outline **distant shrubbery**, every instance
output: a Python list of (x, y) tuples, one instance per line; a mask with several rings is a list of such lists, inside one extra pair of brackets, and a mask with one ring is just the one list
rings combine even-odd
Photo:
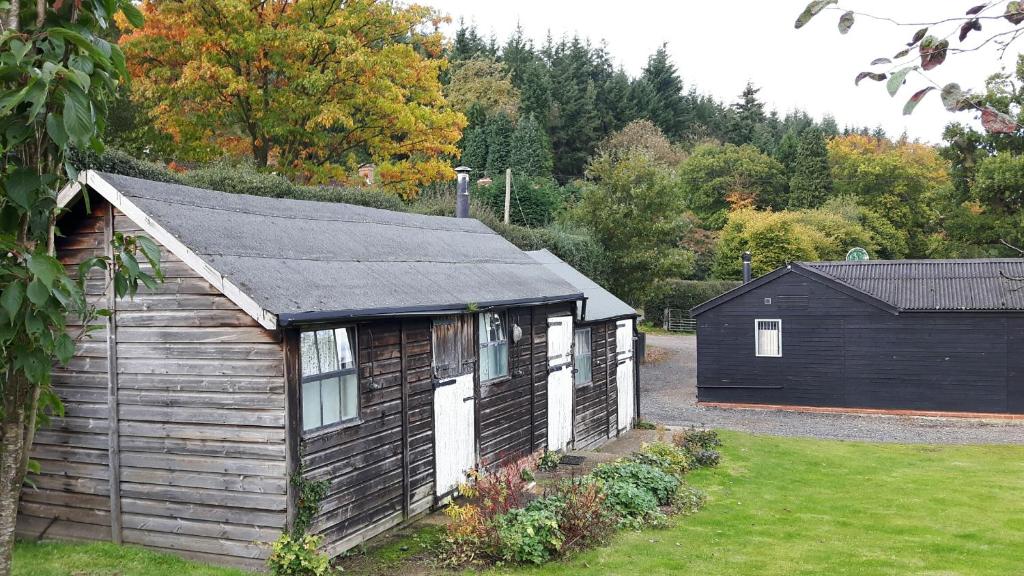
[[(525, 478), (534, 478), (531, 470), (539, 467), (541, 459), (528, 458), (488, 475), (472, 474), (471, 483), (459, 488), (468, 503), (451, 505), (446, 511), (450, 519), (441, 548), (441, 562), (453, 568), (499, 562), (540, 564), (573, 551), (603, 543), (617, 528), (636, 529), (662, 525), (670, 515), (693, 513), (705, 503), (704, 493), (683, 483), (683, 475), (692, 468), (717, 463), (718, 436), (713, 432), (693, 430), (675, 435), (672, 442), (654, 442), (623, 459), (598, 465), (589, 475), (559, 480), (539, 495), (531, 492)], [(713, 451), (714, 459), (706, 456)]]
[(649, 321), (655, 324), (661, 324), (665, 308), (673, 308), (687, 312), (692, 308), (706, 301), (716, 297), (740, 285), (739, 281), (723, 280), (711, 280), (707, 281), (670, 279), (659, 282), (653, 286), (647, 299), (644, 304), (644, 314)]

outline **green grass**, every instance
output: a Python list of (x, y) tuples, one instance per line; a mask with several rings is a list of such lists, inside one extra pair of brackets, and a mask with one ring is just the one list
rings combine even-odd
[(184, 560), (172, 555), (157, 553), (133, 546), (118, 546), (111, 543), (17, 542), (14, 552), (12, 576), (248, 576), (249, 572), (233, 569), (214, 567)]
[(531, 569), (499, 569), (494, 572), (563, 575), (641, 574), (645, 576), (676, 574), (749, 576), (794, 575), (912, 575), (945, 576), (1024, 575), (1024, 446), (943, 447), (856, 443), (756, 436), (725, 432), (723, 462), (719, 468), (692, 473), (690, 482), (707, 490), (711, 499), (704, 510), (676, 522), (672, 528), (620, 535), (610, 546), (584, 553), (567, 562)]
[[(855, 443), (767, 437), (726, 432), (722, 466), (690, 474), (690, 482), (707, 490), (711, 499), (705, 509), (666, 529), (620, 534), (609, 546), (538, 568), (496, 568), (492, 574), (586, 575), (644, 575), (692, 574), (704, 576), (768, 576), (815, 575), (1024, 576), (1024, 446), (942, 447)], [(20, 544), (15, 548), (15, 576), (238, 576), (241, 572), (210, 568), (135, 549), (105, 545)], [(402, 566), (417, 549), (416, 542), (437, 536), (426, 533), (368, 551), (366, 555), (392, 573), (409, 575), (423, 572), (423, 564)]]

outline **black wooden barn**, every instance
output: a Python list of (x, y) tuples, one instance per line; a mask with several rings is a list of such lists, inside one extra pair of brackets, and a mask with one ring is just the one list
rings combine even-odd
[(692, 309), (697, 322), (698, 400), (704, 403), (750, 404), (983, 413), (1024, 413), (1024, 279), (1024, 259), (978, 259), (792, 263)]
[[(324, 536), (326, 552), (335, 555), (442, 502), (454, 490), (468, 467), (500, 465), (546, 448), (559, 449), (572, 445), (573, 320), (584, 294), (478, 221), (400, 213), (348, 205), (235, 195), (88, 171), (57, 200), (68, 209), (59, 222), (58, 254), (71, 272), (82, 259), (108, 252), (115, 232), (150, 236), (162, 246), (165, 283), (132, 299), (114, 299), (107, 278), (97, 270), (87, 285), (90, 299), (115, 311), (81, 346), (68, 366), (54, 370), (54, 387), (65, 402), (66, 414), (38, 432), (32, 454), (42, 467), (23, 494), (17, 530), (22, 537), (107, 539), (157, 548), (216, 563), (258, 567), (297, 511), (292, 474), (330, 483), (311, 530)], [(612, 341), (604, 343), (607, 355), (616, 353)], [(85, 188), (92, 202), (79, 201)]]

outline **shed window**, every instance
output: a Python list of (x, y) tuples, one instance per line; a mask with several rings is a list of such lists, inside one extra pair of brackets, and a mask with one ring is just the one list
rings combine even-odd
[(757, 357), (782, 357), (781, 339), (781, 320), (777, 319), (759, 319), (755, 321), (755, 352)]
[(351, 327), (303, 332), (300, 339), (301, 351), (303, 430), (307, 431), (338, 423), (357, 419), (359, 414), (359, 401), (355, 329)]
[(575, 385), (580, 386), (588, 384), (592, 381), (592, 362), (591, 331), (590, 327), (589, 328), (577, 329), (574, 334), (574, 362), (575, 366), (574, 381)]
[(479, 345), (480, 359), (479, 378), (481, 382), (497, 379), (508, 375), (508, 342), (506, 318), (504, 313), (494, 312), (479, 313)]
[(434, 320), (432, 334), (433, 367), (435, 377), (441, 379), (453, 378), (465, 374), (472, 374), (474, 366), (473, 331), (473, 316), (464, 314), (441, 317)]

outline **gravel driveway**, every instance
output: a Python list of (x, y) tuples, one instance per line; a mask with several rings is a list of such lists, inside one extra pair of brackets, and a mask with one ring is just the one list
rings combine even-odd
[(641, 413), (644, 420), (672, 426), (691, 426), (712, 427), (764, 434), (884, 442), (942, 444), (965, 444), (1024, 443), (1024, 421), (975, 420), (958, 418), (936, 418), (893, 416), (824, 414), (762, 410), (703, 408), (696, 406), (696, 338), (691, 335), (666, 336), (647, 335), (647, 347), (664, 349), (665, 353), (656, 364), (641, 364)]

